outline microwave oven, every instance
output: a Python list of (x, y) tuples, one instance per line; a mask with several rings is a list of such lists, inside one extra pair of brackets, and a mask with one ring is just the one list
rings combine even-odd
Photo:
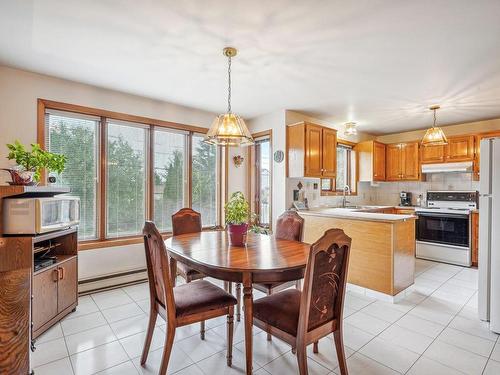
[(76, 197), (64, 196), (59, 197), (27, 198), (7, 198), (3, 199), (3, 230), (4, 234), (16, 235), (17, 234), (27, 234), (34, 235), (64, 229), (78, 224), (80, 217), (80, 199)]

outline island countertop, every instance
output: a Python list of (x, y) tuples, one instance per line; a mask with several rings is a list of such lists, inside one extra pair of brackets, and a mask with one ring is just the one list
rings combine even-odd
[(415, 215), (389, 213), (385, 213), (389, 210), (394, 209), (395, 206), (367, 206), (359, 208), (328, 208), (324, 207), (312, 208), (308, 210), (299, 211), (299, 215), (310, 216), (318, 216), (336, 218), (344, 218), (354, 220), (374, 221), (391, 222), (412, 220), (417, 219)]

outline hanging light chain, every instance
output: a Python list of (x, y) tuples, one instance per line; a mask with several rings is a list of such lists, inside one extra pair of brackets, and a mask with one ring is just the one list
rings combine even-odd
[(228, 113), (231, 113), (231, 57), (229, 54), (228, 59)]
[(433, 119), (434, 117), (433, 125), (434, 129), (436, 126), (436, 113), (437, 109), (435, 107), (433, 110)]

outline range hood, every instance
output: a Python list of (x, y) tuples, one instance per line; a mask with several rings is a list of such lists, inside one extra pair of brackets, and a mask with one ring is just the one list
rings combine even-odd
[(437, 173), (473, 173), (473, 162), (471, 161), (469, 162), (443, 163), (433, 164), (422, 164), (421, 168), (422, 168), (421, 172), (426, 174)]

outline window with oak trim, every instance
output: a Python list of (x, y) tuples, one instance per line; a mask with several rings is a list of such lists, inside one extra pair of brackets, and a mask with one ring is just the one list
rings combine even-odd
[[(44, 107), (43, 139), (39, 140), (49, 151), (66, 154), (67, 158), (66, 170), (57, 179), (56, 185), (70, 186), (72, 194), (81, 198), (81, 221), (79, 229), (79, 239), (81, 243), (109, 241), (140, 237), (145, 220), (153, 219), (162, 233), (171, 232), (171, 215), (182, 207), (190, 207), (202, 213), (202, 223), (204, 227), (217, 227), (220, 223), (220, 193), (221, 153), (219, 148), (203, 142), (203, 133), (187, 126), (185, 131), (177, 124), (173, 127), (138, 121), (132, 116), (124, 120), (111, 117), (107, 114), (100, 116)], [(95, 113), (100, 110), (89, 109)], [(150, 121), (160, 123), (159, 119)]]
[(355, 195), (357, 188), (357, 157), (356, 152), (351, 145), (345, 144), (338, 142), (336, 150), (336, 179), (321, 179), (321, 195), (344, 195), (344, 189), (348, 186), (351, 192), (346, 195)]

